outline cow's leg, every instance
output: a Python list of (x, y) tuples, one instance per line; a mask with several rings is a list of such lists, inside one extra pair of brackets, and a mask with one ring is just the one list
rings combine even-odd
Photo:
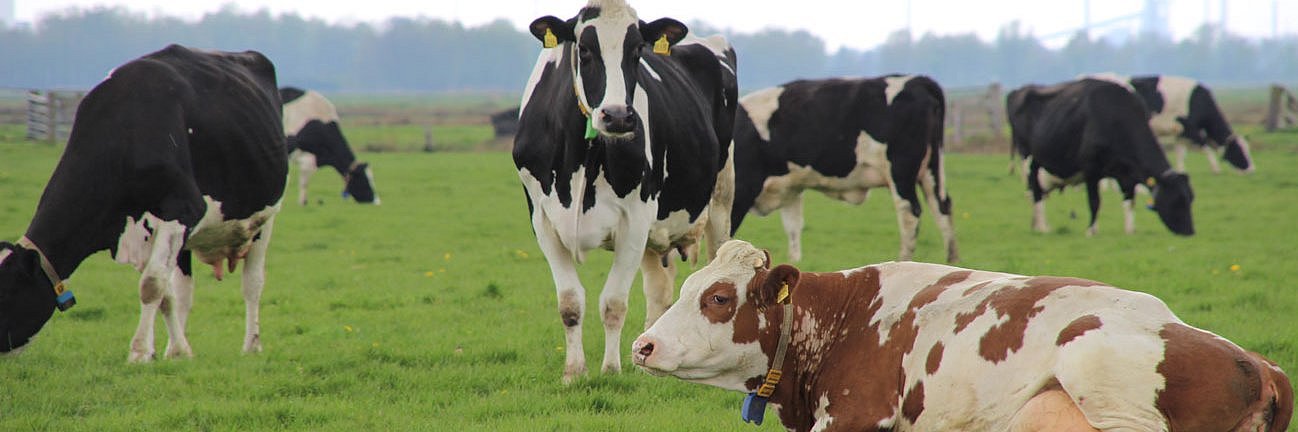
[(707, 263), (715, 258), (717, 251), (722, 244), (731, 239), (731, 212), (733, 208), (735, 196), (735, 183), (733, 145), (730, 146), (731, 155), (727, 159), (727, 163), (718, 174), (712, 197), (708, 209), (708, 219), (705, 226), (709, 253)]
[(582, 340), (582, 327), (585, 305), (585, 291), (581, 284), (575, 264), (574, 254), (562, 244), (558, 234), (549, 220), (545, 219), (541, 210), (537, 209), (533, 215), (533, 228), (538, 241), (538, 245), (545, 256), (550, 269), (556, 291), (558, 310), (565, 333), (565, 367), (562, 380), (566, 385), (587, 372)]
[(1028, 401), (1015, 415), (1011, 420), (1008, 432), (1099, 432), (1087, 420), (1083, 413), (1066, 393), (1058, 388), (1040, 393)]
[(1100, 205), (1099, 178), (1088, 178), (1086, 182), (1088, 205), (1090, 212), (1090, 222), (1087, 231), (1087, 237), (1094, 236), (1097, 232), (1098, 213)]
[[(625, 225), (625, 229), (619, 228), (619, 232), (625, 234), (614, 241), (614, 259), (600, 296), (600, 310), (605, 333), (605, 348), (601, 371), (605, 373), (620, 373), (622, 351), (620, 346), (621, 332), (625, 322), (629, 292), (638, 268), (637, 263), (644, 262), (648, 250), (645, 246), (647, 241), (649, 228), (656, 211), (644, 210), (632, 214), (646, 215), (642, 221), (632, 220)], [(672, 281), (662, 277), (658, 287), (644, 287), (648, 298), (650, 290), (667, 290), (666, 297), (670, 303)], [(660, 261), (649, 264), (646, 267), (659, 266), (661, 272), (662, 261), (659, 255)], [(648, 300), (646, 302), (646, 320), (650, 312)], [(667, 265), (675, 265), (669, 259)]]
[(930, 207), (933, 211), (934, 218), (942, 235), (947, 253), (947, 263), (954, 263), (958, 261), (959, 257), (952, 218), (951, 200), (945, 189), (945, 178), (941, 163), (943, 158), (939, 152), (936, 158), (930, 162), (928, 170), (921, 174), (920, 179), (921, 188), (926, 196)]
[(1039, 177), (1043, 171), (1033, 163), (1028, 170), (1027, 179), (1028, 187), (1033, 203), (1033, 210), (1032, 225), (1034, 230), (1041, 233), (1048, 233), (1050, 229), (1047, 222), (1044, 204), (1045, 191), (1040, 182)]
[[(1221, 173), (1216, 150), (1210, 145), (1201, 145), (1201, 148), (1207, 158), (1212, 173), (1217, 174)], [(1184, 172), (1183, 166), (1180, 171)]]
[(298, 162), (299, 174), (298, 188), (299, 192), (298, 201), (300, 205), (307, 205), (307, 196), (308, 184), (311, 177), (318, 169), (317, 160), (314, 154), (302, 151), (297, 151), (294, 159)]
[(646, 300), (646, 313), (644, 325), (645, 330), (649, 329), (670, 306), (674, 297), (673, 288), (675, 277), (675, 268), (674, 261), (668, 256), (666, 260), (669, 266), (663, 267), (663, 256), (655, 251), (646, 248), (641, 261), (642, 287)]
[(801, 191), (793, 194), (785, 201), (785, 205), (780, 210), (781, 219), (788, 243), (788, 254), (790, 262), (796, 262), (800, 261), (801, 255), (801, 233), (804, 227), (803, 210), (803, 201)]
[(900, 235), (900, 248), (898, 256), (898, 261), (908, 261), (912, 260), (916, 244), (919, 226), (919, 217), (921, 210), (916, 188), (916, 180), (920, 171), (919, 166), (904, 166), (900, 164), (889, 163), (890, 178), (888, 183), (897, 216)]
[(156, 218), (153, 222), (154, 229), (148, 261), (144, 266), (139, 284), (141, 305), (141, 317), (136, 331), (131, 341), (128, 361), (134, 363), (147, 362), (155, 359), (154, 340), (154, 324), (157, 312), (164, 297), (170, 295), (169, 283), (176, 266), (176, 257), (180, 252), (184, 241), (185, 227), (177, 221), (163, 221)]
[(192, 350), (187, 340), (185, 333), (188, 315), (192, 307), (194, 287), (192, 272), (189, 266), (191, 255), (189, 251), (182, 251), (179, 255), (177, 265), (172, 274), (171, 283), (171, 295), (164, 296), (160, 308), (167, 326), (169, 338), (165, 353), (166, 358), (188, 358), (193, 356)]
[(1174, 145), (1176, 156), (1176, 167), (1177, 171), (1185, 172), (1185, 159), (1187, 151), (1187, 140), (1183, 139), (1178, 139), (1174, 141)]
[(1119, 183), (1119, 188), (1123, 196), (1124, 226), (1124, 232), (1127, 234), (1133, 234), (1135, 230), (1134, 223), (1134, 201), (1136, 190), (1138, 183), (1127, 181), (1123, 181)]
[(247, 254), (241, 282), (246, 311), (245, 322), (245, 336), (243, 346), (243, 353), (256, 353), (261, 351), (259, 316), (260, 308), (260, 300), (265, 284), (265, 270), (266, 258), (275, 220), (275, 215), (270, 215), (261, 228), (260, 232), (253, 242)]

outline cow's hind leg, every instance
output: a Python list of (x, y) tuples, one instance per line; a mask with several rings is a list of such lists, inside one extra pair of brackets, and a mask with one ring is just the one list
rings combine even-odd
[(792, 263), (800, 261), (801, 255), (801, 233), (804, 228), (803, 204), (802, 193), (799, 192), (791, 195), (784, 205), (780, 210), (781, 220), (787, 238), (789, 259)]
[[(1212, 173), (1217, 174), (1221, 172), (1216, 150), (1211, 146), (1206, 144), (1201, 146), (1201, 148), (1207, 158)], [(1184, 168), (1180, 170), (1184, 173)]]
[(192, 307), (193, 302), (194, 282), (190, 265), (191, 253), (183, 250), (179, 255), (176, 267), (172, 274), (171, 283), (171, 295), (164, 295), (160, 306), (168, 331), (168, 342), (165, 353), (166, 358), (189, 358), (193, 356), (192, 350), (187, 340), (185, 333), (188, 315)]
[(243, 346), (243, 353), (256, 353), (261, 351), (259, 316), (260, 306), (260, 300), (265, 284), (265, 271), (266, 257), (274, 226), (275, 216), (271, 215), (261, 227), (260, 232), (252, 243), (251, 247), (246, 256), (245, 268), (243, 269), (241, 282), (246, 311), (245, 322), (245, 336)]
[(891, 164), (891, 178), (889, 182), (889, 186), (894, 203), (900, 234), (900, 248), (898, 256), (899, 261), (912, 261), (916, 245), (919, 226), (919, 217), (921, 210), (916, 189), (916, 181), (919, 170), (914, 167), (907, 167), (896, 164)]
[(299, 172), (298, 187), (299, 192), (298, 201), (299, 205), (307, 205), (307, 196), (308, 184), (311, 177), (318, 169), (317, 160), (314, 154), (301, 151), (297, 151), (294, 158), (298, 163)]
[(943, 156), (939, 152), (934, 154), (934, 158), (930, 160), (928, 170), (920, 175), (920, 186), (926, 197), (944, 241), (947, 253), (947, 263), (956, 263), (959, 259), (959, 255), (952, 218), (951, 200), (945, 189), (945, 178), (942, 166)]
[[(139, 284), (141, 307), (141, 317), (136, 331), (131, 341), (128, 361), (134, 363), (147, 362), (155, 359), (154, 336), (154, 322), (164, 296), (170, 296), (170, 280), (175, 269), (177, 256), (180, 252), (184, 241), (185, 227), (178, 222), (154, 219), (153, 223), (154, 229), (148, 261), (144, 266)], [(183, 331), (179, 337), (184, 340)]]
[(735, 194), (735, 182), (733, 145), (730, 146), (731, 155), (727, 158), (727, 162), (718, 175), (708, 209), (708, 217), (705, 227), (705, 231), (709, 253), (707, 262), (711, 262), (720, 246), (731, 239), (731, 224), (732, 218), (731, 213), (734, 206)]
[(1087, 420), (1082, 412), (1066, 392), (1059, 389), (1052, 389), (1040, 393), (1031, 399), (1015, 414), (1010, 423), (1009, 432), (1099, 432)]
[(649, 328), (662, 316), (672, 303), (674, 294), (673, 289), (676, 271), (674, 260), (669, 257), (665, 260), (668, 266), (661, 265), (664, 261), (662, 255), (650, 249), (646, 249), (641, 260), (642, 287), (646, 300), (646, 313), (644, 325), (645, 331)]

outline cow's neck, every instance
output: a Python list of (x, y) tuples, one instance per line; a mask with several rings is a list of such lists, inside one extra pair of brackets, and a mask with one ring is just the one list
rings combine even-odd
[(1137, 181), (1143, 181), (1150, 178), (1158, 178), (1171, 170), (1171, 166), (1166, 156), (1155, 140), (1155, 145), (1149, 146), (1133, 146), (1134, 158), (1135, 172)]
[[(812, 424), (800, 424), (814, 418), (822, 394), (843, 387), (843, 383), (860, 378), (845, 374), (857, 369), (834, 366), (845, 364), (860, 365), (871, 364), (880, 348), (877, 339), (869, 337), (874, 331), (865, 327), (874, 311), (872, 304), (878, 293), (878, 274), (874, 271), (858, 271), (846, 276), (842, 273), (803, 273), (792, 300), (795, 307), (793, 337), (785, 357), (783, 376), (770, 401), (780, 405), (780, 417), (785, 426), (799, 430), (809, 430)], [(888, 382), (869, 382), (865, 388), (876, 387), (874, 394), (859, 394), (852, 397), (873, 401), (888, 397)]]
[(57, 169), (41, 200), (25, 235), (33, 243), (42, 250), (60, 276), (65, 279), (70, 277), (82, 261), (96, 252), (113, 247), (115, 241), (125, 228), (125, 215), (109, 204), (107, 197), (92, 191), (104, 192), (89, 185), (68, 185), (57, 180), (75, 180), (76, 176), (61, 174)]

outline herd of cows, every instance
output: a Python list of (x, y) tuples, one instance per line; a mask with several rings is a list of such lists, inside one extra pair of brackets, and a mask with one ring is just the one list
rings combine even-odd
[[(632, 343), (631, 360), (644, 371), (748, 393), (740, 417), (759, 424), (769, 403), (790, 430), (1000, 430), (1285, 431), (1293, 409), (1292, 387), (1279, 365), (1206, 331), (1190, 327), (1152, 296), (1082, 279), (1023, 276), (912, 262), (923, 200), (936, 218), (950, 263), (959, 259), (943, 157), (945, 95), (938, 82), (920, 75), (794, 81), (739, 97), (737, 52), (721, 37), (697, 37), (676, 19), (641, 20), (624, 0), (593, 0), (572, 18), (540, 17), (528, 28), (543, 46), (522, 97), (513, 156), (526, 195), (534, 234), (551, 268), (565, 340), (565, 383), (586, 374), (582, 330), (587, 299), (577, 269), (591, 249), (609, 249), (615, 254), (597, 304), (605, 332), (603, 372), (621, 370), (621, 335), (634, 276), (641, 272), (646, 302), (645, 332)], [(244, 260), (242, 288), (247, 310), (244, 352), (260, 351), (259, 309), (266, 255), (291, 163), (299, 165), (299, 203), (305, 205), (309, 176), (325, 165), (344, 177), (344, 196), (378, 205), (372, 171), (346, 146), (333, 105), (317, 92), (278, 86), (273, 63), (259, 52), (207, 52), (174, 45), (117, 67), (81, 104), (65, 151), (45, 189), (26, 233), (16, 244), (0, 241), (0, 352), (18, 352), (58, 310), (76, 303), (63, 283), (90, 254), (103, 250), (140, 271), (141, 319), (127, 357), (134, 363), (155, 359), (153, 324), (160, 311), (168, 329), (167, 358), (192, 356), (184, 331), (194, 292), (192, 259), (211, 266), (218, 280)], [(1175, 234), (1192, 235), (1192, 193), (1181, 150), (1174, 170), (1159, 145), (1159, 135), (1206, 146), (1215, 171), (1216, 145), (1235, 168), (1253, 170), (1247, 142), (1231, 130), (1206, 87), (1182, 78), (1098, 75), (1050, 86), (1024, 86), (1006, 97), (1014, 154), (1022, 158), (1034, 207), (1033, 228), (1047, 231), (1041, 199), (1052, 190), (1085, 182), (1092, 216), (1088, 234), (1094, 234), (1100, 179), (1113, 178), (1123, 193), (1128, 233), (1136, 186), (1149, 187), (1159, 219)], [(811, 189), (850, 203), (862, 203), (871, 188), (888, 188), (900, 230), (899, 261), (828, 273), (803, 272), (790, 264), (774, 265), (766, 251), (732, 238), (746, 214), (780, 211), (793, 262), (801, 258), (802, 192)], [(708, 264), (689, 276), (675, 296), (676, 259), (697, 261), (706, 237)]]

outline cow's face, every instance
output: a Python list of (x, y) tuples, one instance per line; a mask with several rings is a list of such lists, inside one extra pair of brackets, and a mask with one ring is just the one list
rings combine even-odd
[(1194, 196), (1187, 174), (1173, 172), (1160, 177), (1155, 185), (1153, 192), (1154, 198), (1154, 208), (1165, 225), (1176, 234), (1185, 235), (1194, 235), (1194, 230), (1191, 212), (1191, 206)]
[(357, 163), (351, 170), (345, 178), (344, 196), (350, 196), (359, 203), (367, 203), (380, 204), (380, 201), (373, 187), (373, 175), (368, 163)]
[(775, 300), (782, 283), (795, 287), (799, 272), (791, 266), (783, 265), (768, 271), (769, 259), (764, 252), (743, 241), (733, 240), (721, 246), (714, 261), (688, 278), (682, 286), (680, 299), (632, 344), (632, 356), (634, 363), (652, 374), (674, 376), (681, 379), (739, 391), (749, 391), (755, 388), (769, 367), (778, 341), (780, 322), (783, 318), (783, 309)]
[(1239, 135), (1231, 135), (1224, 144), (1225, 148), (1223, 158), (1230, 164), (1238, 169), (1247, 173), (1253, 172), (1254, 168), (1249, 150), (1249, 145), (1245, 138)]
[(688, 31), (685, 25), (671, 18), (663, 18), (648, 24), (639, 20), (634, 9), (619, 0), (592, 0), (572, 19), (564, 21), (552, 16), (540, 17), (530, 25), (530, 32), (544, 43), (558, 42), (557, 49), (563, 49), (571, 61), (575, 57), (575, 63), (570, 70), (579, 104), (588, 108), (592, 126), (602, 136), (625, 139), (633, 136), (642, 117), (633, 107), (639, 79), (651, 79), (640, 74), (642, 55), (654, 55), (650, 47), (662, 37), (669, 47), (684, 38)]
[(6, 242), (0, 242), (0, 354), (15, 353), (28, 343), (49, 319), (53, 313), (56, 303), (54, 292), (48, 280), (40, 268), (38, 254), (34, 251), (19, 247)]

